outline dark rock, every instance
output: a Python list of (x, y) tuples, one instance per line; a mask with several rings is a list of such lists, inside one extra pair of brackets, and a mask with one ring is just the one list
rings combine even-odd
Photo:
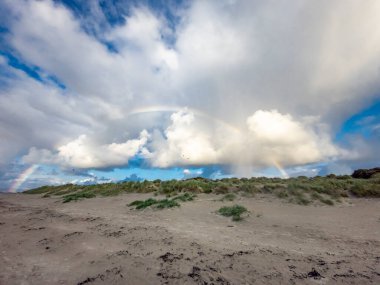
[(359, 169), (354, 171), (352, 175), (353, 178), (357, 178), (368, 179), (375, 175), (376, 173), (380, 173), (380, 167), (375, 167), (377, 168), (367, 169)]
[(306, 275), (310, 278), (313, 278), (318, 280), (319, 279), (324, 278), (320, 275), (321, 274), (314, 269), (316, 268), (312, 268), (312, 270)]

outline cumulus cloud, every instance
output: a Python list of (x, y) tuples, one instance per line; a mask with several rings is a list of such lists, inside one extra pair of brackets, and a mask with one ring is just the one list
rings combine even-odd
[(107, 35), (108, 39), (116, 44), (118, 49), (123, 53), (127, 53), (131, 50), (127, 48), (131, 43), (135, 46), (139, 48), (139, 52), (144, 54), (149, 61), (156, 67), (163, 67), (163, 64), (172, 69), (176, 69), (178, 66), (177, 52), (172, 49), (167, 47), (162, 40), (162, 36), (167, 28), (162, 21), (161, 21), (148, 10), (146, 9), (133, 9), (133, 15), (126, 19), (126, 24), (116, 28)]
[(137, 139), (132, 139), (122, 143), (113, 143), (105, 145), (97, 145), (85, 135), (81, 135), (76, 139), (64, 145), (58, 147), (57, 152), (51, 152), (51, 150), (31, 148), (28, 154), (22, 158), (24, 162), (33, 164), (34, 163), (57, 164), (65, 167), (86, 168), (100, 168), (114, 166), (127, 165), (130, 158), (143, 151), (143, 148), (149, 138), (149, 134), (145, 130), (140, 133), (140, 137)]
[(203, 132), (194, 125), (194, 114), (186, 111), (182, 111), (172, 114), (171, 119), (172, 123), (165, 131), (165, 136), (155, 142), (153, 147), (155, 152), (152, 155), (152, 162), (153, 166), (166, 167), (178, 164), (187, 165), (197, 165), (217, 163), (217, 152), (211, 139), (210, 134)]
[(309, 120), (305, 122), (297, 121), (288, 114), (282, 114), (275, 110), (267, 111), (259, 110), (247, 118), (245, 128), (237, 129), (219, 128), (217, 131), (205, 128), (194, 116), (191, 112), (185, 110), (172, 114), (171, 119), (172, 123), (165, 131), (164, 136), (154, 142), (151, 146), (150, 158), (153, 166), (164, 167), (175, 165), (206, 165), (213, 164), (250, 165), (260, 167), (272, 166), (276, 164), (291, 165), (309, 163), (325, 160), (338, 155), (341, 151), (328, 138), (328, 134), (316, 130), (310, 125)]
[(92, 185), (96, 184), (109, 183), (113, 182), (112, 180), (104, 177), (99, 177), (95, 175), (92, 173), (88, 173), (85, 178), (71, 180), (70, 183), (82, 185)]
[[(177, 11), (178, 21), (170, 24), (164, 16), (145, 6), (132, 7), (126, 15), (119, 15), (123, 21), (102, 30), (98, 24), (95, 33), (89, 33), (88, 24), (92, 21), (104, 22), (107, 17), (98, 5), (94, 4), (96, 15), (85, 23), (68, 8), (57, 1), (42, 1), (6, 0), (0, 5), (7, 14), (5, 26), (10, 30), (5, 39), (8, 50), (31, 67), (39, 79), (11, 65), (6, 57), (1, 56), (0, 91), (0, 166), (4, 169), (15, 158), (22, 156), (25, 162), (55, 164), (65, 167), (98, 168), (127, 165), (130, 158), (138, 154), (153, 166), (160, 167), (209, 165), (214, 164), (237, 166), (242, 165), (257, 168), (278, 164), (285, 166), (329, 160), (349, 159), (348, 153), (332, 142), (335, 133), (342, 122), (378, 97), (380, 57), (380, 1), (375, 1), (307, 1), (192, 1)], [(360, 138), (353, 140), (352, 148), (360, 149), (350, 159), (360, 159), (360, 150), (365, 148), (365, 141)], [(141, 114), (135, 111), (145, 109), (155, 112)]]
[[(209, 112), (225, 116), (230, 120), (243, 119), (254, 111), (250, 108), (267, 110), (275, 107), (282, 112), (304, 115), (325, 115), (338, 111), (328, 119), (335, 126), (349, 113), (362, 106), (369, 99), (375, 97), (374, 91), (380, 87), (376, 79), (379, 75), (380, 51), (379, 29), (375, 32), (368, 41), (366, 31), (373, 30), (373, 26), (378, 26), (379, 2), (370, 1), (364, 4), (354, 1), (346, 1), (343, 6), (339, 1), (292, 1), (267, 1), (263, 3), (259, 1), (220, 1), (216, 2), (195, 1), (188, 12), (185, 23), (178, 32), (177, 44), (180, 54), (179, 85), (188, 92), (188, 98), (195, 101), (198, 108), (207, 108)], [(213, 109), (205, 102), (215, 103)]]
[(218, 164), (272, 166), (276, 164), (287, 165), (302, 164), (320, 161), (338, 155), (340, 150), (335, 147), (326, 137), (326, 133), (318, 133), (307, 124), (293, 119), (289, 114), (284, 115), (275, 110), (268, 111), (258, 110), (246, 120), (247, 124), (244, 129), (236, 129), (220, 128), (212, 130), (204, 125), (201, 118), (196, 119), (193, 113), (185, 109), (171, 115), (171, 123), (162, 134), (157, 129), (152, 136), (145, 130), (141, 132), (139, 138), (127, 140), (123, 143), (114, 143), (103, 145), (98, 145), (85, 135), (81, 135), (76, 139), (64, 145), (57, 147), (57, 152), (53, 154), (50, 150), (32, 148), (23, 160), (28, 163), (38, 163), (59, 164), (66, 167), (85, 168), (102, 168), (113, 166), (127, 165), (129, 159), (139, 154), (149, 160), (152, 166), (165, 168), (178, 165), (187, 166)]

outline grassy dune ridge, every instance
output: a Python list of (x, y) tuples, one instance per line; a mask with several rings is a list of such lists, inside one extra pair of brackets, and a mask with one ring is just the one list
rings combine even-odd
[(380, 197), (380, 177), (377, 175), (369, 179), (362, 179), (354, 178), (348, 175), (341, 176), (329, 175), (325, 177), (318, 176), (310, 178), (302, 176), (288, 179), (259, 177), (257, 178), (228, 178), (217, 180), (212, 180), (204, 178), (196, 178), (184, 180), (177, 180), (163, 181), (159, 180), (138, 182), (109, 183), (93, 185), (82, 185), (68, 184), (57, 186), (44, 186), (26, 191), (25, 194), (41, 194), (45, 197), (54, 196), (61, 196), (64, 202), (76, 201), (80, 199), (97, 197), (114, 196), (124, 193), (152, 193), (155, 195), (165, 195), (169, 198), (186, 192), (195, 193), (233, 194), (248, 197), (253, 197), (259, 193), (274, 195), (279, 198), (295, 204), (306, 205), (317, 202), (329, 205), (333, 205), (340, 202), (342, 198), (351, 197)]

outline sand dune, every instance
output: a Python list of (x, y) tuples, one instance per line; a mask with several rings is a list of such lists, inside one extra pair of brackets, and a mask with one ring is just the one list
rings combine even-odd
[(38, 195), (0, 194), (0, 284), (199, 284), (380, 284), (380, 199), (353, 199), (336, 206), (302, 206), (289, 204), (270, 197), (240, 198), (238, 202), (250, 210), (250, 215), (241, 222), (233, 222), (228, 218), (217, 215), (215, 211), (222, 206), (235, 203), (216, 201), (219, 196), (201, 194), (192, 202), (183, 203), (180, 208), (160, 210), (146, 209), (141, 211), (129, 209), (126, 205), (134, 200), (149, 198), (152, 194), (124, 194), (116, 197), (96, 198), (63, 204), (59, 198), (42, 198)]

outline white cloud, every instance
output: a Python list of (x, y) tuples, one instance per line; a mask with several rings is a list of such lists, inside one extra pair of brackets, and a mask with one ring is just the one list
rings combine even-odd
[(310, 141), (310, 135), (305, 131), (300, 123), (293, 120), (293, 118), (289, 115), (281, 115), (278, 111), (274, 110), (270, 111), (265, 111), (259, 110), (254, 114), (247, 119), (247, 124), (249, 129), (255, 136), (258, 140), (262, 141), (267, 144), (291, 144), (293, 143)]
[(39, 150), (32, 148), (24, 158), (24, 162), (31, 163), (38, 163), (59, 164), (66, 167), (87, 168), (101, 168), (115, 166), (126, 165), (129, 159), (137, 154), (142, 155), (151, 162), (152, 166), (161, 167), (169, 167), (179, 165), (197, 165), (224, 164), (266, 167), (280, 164), (284, 166), (316, 162), (336, 156), (340, 151), (329, 141), (323, 141), (327, 134), (317, 133), (310, 126), (299, 121), (295, 121), (290, 115), (282, 115), (277, 110), (268, 111), (258, 110), (251, 116), (247, 118), (247, 127), (238, 131), (224, 128), (218, 128), (212, 131), (209, 126), (202, 124), (202, 118), (196, 118), (193, 113), (185, 109), (171, 115), (171, 124), (165, 129), (164, 134), (160, 134), (158, 130), (151, 137), (145, 129), (137, 139), (130, 139), (123, 143), (112, 143), (100, 145), (84, 134), (74, 140), (58, 147), (56, 153), (43, 149)]
[(190, 104), (215, 115), (221, 115), (231, 120), (242, 120), (258, 109), (278, 109), (282, 112), (300, 115), (329, 116), (329, 121), (335, 128), (349, 114), (363, 107), (372, 98), (376, 96), (374, 90), (380, 88), (378, 80), (380, 61), (380, 30), (373, 27), (379, 27), (380, 5), (379, 1), (368, 1), (364, 4), (356, 1), (347, 1), (343, 4), (338, 1), (292, 1), (238, 1), (231, 3), (224, 1), (211, 2), (205, 1), (195, 1), (186, 15), (186, 21), (178, 32), (177, 44), (179, 57), (178, 88), (183, 89), (186, 94)]
[(144, 54), (145, 57), (149, 59), (151, 64), (157, 67), (161, 67), (165, 65), (172, 69), (178, 69), (178, 61), (176, 52), (173, 49), (167, 48), (162, 40), (162, 33), (165, 28), (164, 23), (160, 20), (148, 10), (139, 8), (141, 9), (134, 9), (132, 16), (126, 18), (126, 24), (116, 28), (108, 35), (108, 39), (116, 43), (118, 48), (127, 56), (130, 51), (129, 47), (132, 45), (138, 47), (140, 52)]
[(150, 158), (154, 166), (165, 167), (176, 165), (200, 165), (215, 164), (250, 165), (264, 167), (279, 164), (283, 166), (316, 162), (333, 157), (340, 154), (340, 150), (334, 146), (328, 138), (326, 133), (318, 132), (307, 124), (293, 119), (289, 114), (284, 115), (275, 110), (269, 111), (258, 110), (251, 116), (247, 118), (247, 126), (236, 133), (231, 129), (220, 128), (216, 132), (206, 128), (200, 121), (196, 121), (194, 115), (190, 112), (185, 110), (175, 113), (171, 117), (172, 123), (165, 131), (165, 135), (159, 143), (153, 144), (153, 149)]
[[(380, 55), (380, 1), (317, 1), (193, 1), (179, 14), (181, 18), (174, 31), (168, 25), (165, 19), (144, 7), (132, 9), (124, 24), (110, 28), (101, 36), (114, 44), (118, 52), (111, 51), (95, 37), (87, 34), (81, 27), (81, 22), (65, 7), (52, 1), (7, 1), (1, 4), (10, 11), (9, 32), (7, 43), (15, 54), (30, 64), (40, 67), (43, 82), (36, 81), (24, 73), (9, 66), (3, 56), (0, 63), (6, 74), (1, 74), (0, 105), (0, 164), (5, 165), (11, 160), (28, 152), (24, 159), (30, 162), (36, 161), (83, 168), (122, 166), (134, 155), (141, 154), (154, 166), (225, 164), (250, 166), (258, 168), (274, 164), (293, 165), (321, 161), (334, 157), (347, 158), (347, 154), (331, 142), (335, 131), (345, 119), (371, 102), (380, 86), (379, 77)], [(131, 116), (134, 110), (152, 106), (173, 106), (190, 108), (170, 115), (169, 124), (165, 116), (147, 115)], [(65, 90), (59, 89), (48, 77), (53, 74), (66, 86)], [(163, 38), (168, 33), (176, 38), (169, 46)], [(366, 148), (365, 143), (358, 139), (359, 150)], [(355, 158), (360, 157), (360, 151), (353, 151)], [(150, 131), (139, 134), (144, 129)]]
[(194, 124), (194, 114), (184, 110), (171, 115), (171, 124), (165, 131), (165, 137), (161, 143), (156, 144), (152, 159), (153, 166), (166, 167), (177, 165), (197, 165), (217, 163), (217, 154), (212, 142), (209, 134), (198, 129)]
[(85, 135), (81, 135), (76, 139), (64, 145), (58, 147), (56, 153), (52, 153), (50, 150), (31, 148), (27, 155), (23, 157), (23, 161), (27, 163), (34, 163), (57, 164), (64, 167), (85, 168), (99, 168), (113, 166), (127, 165), (129, 159), (142, 151), (144, 146), (149, 138), (149, 134), (145, 130), (140, 133), (140, 137), (137, 139), (132, 139), (122, 143), (113, 143), (105, 145), (98, 145), (92, 141)]

